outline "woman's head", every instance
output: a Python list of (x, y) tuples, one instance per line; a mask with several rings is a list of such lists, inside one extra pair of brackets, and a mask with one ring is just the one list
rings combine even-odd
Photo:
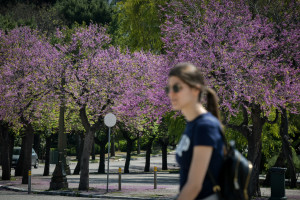
[(205, 93), (207, 97), (207, 110), (220, 119), (218, 104), (218, 98), (215, 92), (210, 88), (206, 87), (205, 83), (204, 78), (200, 70), (191, 63), (178, 63), (169, 73), (169, 82), (166, 91), (171, 100), (172, 105), (175, 110), (180, 110), (188, 104), (195, 103), (200, 103)]

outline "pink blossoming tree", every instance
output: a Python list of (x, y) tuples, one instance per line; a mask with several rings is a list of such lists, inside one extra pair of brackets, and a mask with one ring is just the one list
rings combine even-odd
[[(294, 68), (285, 63), (285, 57), (281, 54), (276, 54), (277, 48), (281, 45), (276, 39), (276, 32), (272, 23), (268, 21), (265, 17), (257, 15), (253, 18), (248, 6), (245, 1), (193, 1), (171, 1), (168, 7), (165, 24), (162, 27), (164, 34), (163, 40), (172, 64), (182, 61), (190, 61), (199, 66), (207, 78), (208, 85), (214, 88), (217, 92), (220, 98), (220, 103), (222, 110), (230, 115), (234, 115), (241, 110), (244, 114), (244, 120), (242, 124), (238, 126), (234, 125), (228, 125), (229, 127), (238, 129), (248, 140), (248, 159), (253, 163), (254, 167), (251, 179), (250, 190), (250, 194), (260, 195), (258, 178), (261, 159), (261, 150), (262, 146), (261, 141), (262, 127), (268, 120), (268, 114), (274, 109), (278, 109), (289, 106), (290, 111), (296, 111), (295, 105), (299, 103), (299, 69)], [(253, 123), (250, 124), (249, 116)], [(292, 38), (296, 35), (289, 35)]]
[(52, 99), (53, 95), (51, 91), (51, 87), (54, 83), (51, 76), (55, 63), (57, 53), (53, 47), (49, 44), (45, 38), (41, 37), (37, 31), (34, 31), (26, 27), (22, 27), (9, 31), (6, 35), (1, 31), (0, 38), (1, 65), (0, 82), (1, 99), (0, 104), (0, 120), (8, 122), (16, 129), (20, 129), (22, 134), (22, 150), (16, 170), (16, 175), (23, 175), (22, 182), (25, 185), (28, 181), (28, 171), (31, 167), (31, 151), (33, 140), (33, 129), (32, 122), (40, 118), (41, 118), (40, 112), (45, 109), (45, 105)]

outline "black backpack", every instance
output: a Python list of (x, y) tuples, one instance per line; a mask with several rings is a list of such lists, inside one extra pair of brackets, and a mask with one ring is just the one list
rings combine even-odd
[(224, 160), (219, 177), (218, 184), (216, 182), (209, 169), (208, 174), (213, 184), (214, 184), (213, 191), (218, 194), (219, 198), (222, 200), (249, 200), (250, 198), (248, 194), (249, 184), (251, 174), (253, 166), (252, 166), (251, 162), (246, 159), (239, 151), (235, 149), (235, 145), (234, 141), (230, 141), (227, 145), (227, 152), (225, 156), (224, 155)]

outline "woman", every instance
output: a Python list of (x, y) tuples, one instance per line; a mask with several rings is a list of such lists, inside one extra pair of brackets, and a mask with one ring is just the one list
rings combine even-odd
[[(166, 92), (170, 98), (173, 109), (181, 111), (187, 121), (187, 124), (184, 132), (176, 150), (176, 159), (180, 166), (180, 191), (177, 200), (202, 199), (212, 200), (218, 199), (217, 195), (212, 191), (213, 185), (207, 173), (208, 168), (216, 180), (218, 180), (218, 176), (221, 169), (223, 157), (223, 146), (222, 131), (218, 108), (218, 98), (213, 90), (205, 86), (204, 79), (199, 69), (189, 63), (180, 63), (170, 70)], [(205, 95), (207, 100), (206, 108), (202, 105), (201, 100)]]

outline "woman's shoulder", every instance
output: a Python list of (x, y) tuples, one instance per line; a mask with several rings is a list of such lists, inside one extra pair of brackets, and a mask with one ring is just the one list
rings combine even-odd
[(209, 127), (220, 127), (220, 121), (213, 115), (209, 112), (208, 112), (204, 114), (203, 114), (199, 117), (197, 118), (195, 122), (197, 127), (204, 127), (202, 126)]
[(203, 117), (198, 118), (195, 122), (196, 123), (194, 127), (192, 135), (193, 135), (193, 144), (196, 145), (205, 145), (212, 146), (217, 149), (219, 141), (221, 141), (221, 132), (220, 123), (218, 119), (211, 114), (207, 113), (202, 116)]

